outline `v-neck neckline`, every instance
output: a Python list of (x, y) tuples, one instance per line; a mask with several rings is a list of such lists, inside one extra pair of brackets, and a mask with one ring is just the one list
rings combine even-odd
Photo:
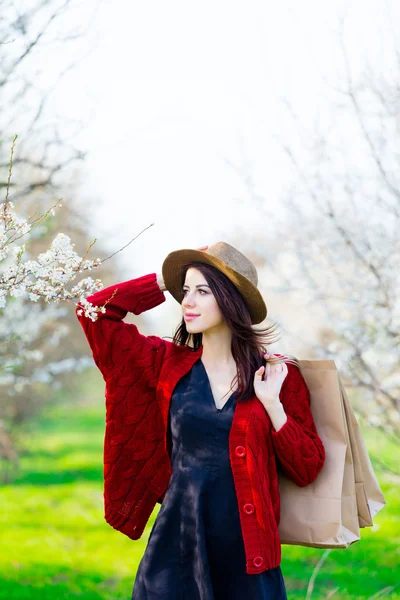
[(215, 402), (208, 374), (204, 365), (200, 357), (199, 361), (206, 376), (207, 384), (209, 391), (214, 407), (217, 412), (221, 412), (224, 411), (225, 407), (229, 404), (232, 398), (236, 393), (237, 389), (233, 391), (233, 392), (226, 401), (222, 408), (218, 408)]

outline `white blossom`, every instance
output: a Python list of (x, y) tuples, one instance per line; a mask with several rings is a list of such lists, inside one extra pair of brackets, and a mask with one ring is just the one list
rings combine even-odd
[[(13, 213), (13, 202), (0, 205), (1, 224), (5, 227), (0, 236), (0, 261), (7, 258), (9, 263), (0, 273), (0, 308), (4, 308), (8, 297), (25, 297), (33, 302), (37, 302), (42, 297), (46, 303), (53, 302), (58, 303), (62, 300), (72, 300), (78, 302), (103, 287), (100, 280), (89, 277), (80, 281), (70, 291), (66, 286), (72, 281), (76, 279), (77, 274), (99, 267), (102, 262), (98, 257), (95, 261), (81, 258), (74, 250), (74, 245), (66, 234), (60, 233), (54, 238), (49, 249), (38, 255), (37, 260), (21, 260), (27, 248), (25, 244), (14, 246), (11, 253), (10, 248), (8, 233), (16, 229), (21, 235), (30, 232), (31, 228), (27, 222)], [(86, 315), (93, 320), (97, 319), (98, 308), (94, 308), (86, 301)]]
[[(20, 394), (28, 386), (33, 383), (49, 384), (56, 388), (56, 377), (63, 372), (82, 369), (94, 365), (91, 356), (80, 359), (69, 359), (38, 366), (27, 376), (20, 371), (28, 360), (39, 364), (44, 357), (43, 351), (39, 346), (33, 349), (29, 347), (40, 339), (47, 324), (52, 323), (52, 332), (46, 336), (46, 344), (56, 347), (67, 334), (69, 328), (59, 320), (67, 311), (67, 307), (61, 307), (59, 303), (68, 301), (77, 304), (83, 300), (86, 315), (93, 320), (97, 319), (98, 312), (105, 307), (93, 307), (85, 298), (103, 287), (102, 281), (91, 277), (75, 282), (78, 274), (97, 268), (102, 264), (101, 259), (89, 260), (78, 255), (70, 238), (64, 233), (58, 233), (52, 241), (49, 249), (39, 254), (36, 258), (29, 255), (26, 243), (21, 243), (21, 237), (28, 235), (35, 238), (35, 228), (42, 234), (45, 229), (32, 226), (27, 220), (15, 214), (13, 202), (0, 203), (0, 343), (0, 386), (6, 389), (9, 396)], [(42, 298), (45, 304), (38, 302)]]

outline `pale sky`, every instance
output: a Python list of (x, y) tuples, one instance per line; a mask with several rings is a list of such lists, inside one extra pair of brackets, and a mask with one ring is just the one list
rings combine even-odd
[[(381, 67), (382, 75), (392, 67), (386, 49), (392, 35), (387, 28), (393, 25), (393, 36), (400, 23), (399, 9), (394, 2), (380, 0), (282, 1), (208, 1), (197, 3), (176, 0), (144, 2), (115, 0), (103, 3), (95, 15), (81, 50), (95, 46), (66, 76), (53, 94), (49, 109), (59, 117), (61, 131), (72, 134), (64, 120), (81, 120), (85, 128), (73, 138), (73, 143), (89, 153), (82, 167), (84, 183), (78, 199), (93, 214), (91, 236), (108, 242), (111, 250), (117, 250), (152, 222), (153, 226), (117, 257), (129, 278), (160, 270), (163, 259), (172, 250), (226, 241), (244, 251), (254, 233), (265, 230), (265, 243), (268, 248), (268, 229), (272, 222), (251, 205), (242, 179), (227, 161), (237, 166), (247, 164), (255, 185), (255, 192), (264, 198), (268, 210), (284, 218), (279, 196), (293, 174), (280, 146), (282, 139), (297, 150), (316, 120), (322, 125), (340, 98), (333, 88), (343, 83), (344, 66), (338, 30), (340, 16), (346, 17), (343, 39), (355, 78), (360, 74), (367, 60)], [(79, 53), (75, 42), (49, 54), (49, 47), (42, 49), (48, 79)], [(63, 33), (81, 23), (83, 28), (96, 3), (87, 2), (83, 13), (82, 3), (59, 21), (56, 29)], [(295, 122), (281, 100), (286, 98), (300, 117)]]

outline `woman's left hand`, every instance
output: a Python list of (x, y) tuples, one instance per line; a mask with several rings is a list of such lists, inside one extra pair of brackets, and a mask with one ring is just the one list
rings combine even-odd
[(282, 385), (288, 373), (288, 368), (285, 362), (274, 365), (270, 365), (267, 361), (266, 366), (266, 370), (263, 365), (255, 372), (254, 381), (254, 387), (255, 393), (264, 406), (271, 406), (279, 402), (280, 402), (279, 395)]

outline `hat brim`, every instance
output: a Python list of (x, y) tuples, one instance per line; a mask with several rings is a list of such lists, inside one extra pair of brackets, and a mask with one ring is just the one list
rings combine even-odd
[(195, 261), (210, 265), (215, 267), (226, 275), (232, 282), (241, 294), (247, 307), (253, 324), (257, 324), (263, 321), (267, 315), (267, 308), (263, 298), (257, 287), (256, 287), (245, 277), (231, 268), (222, 261), (212, 255), (205, 252), (192, 249), (181, 249), (169, 253), (162, 264), (162, 274), (165, 286), (178, 303), (181, 304), (183, 299), (183, 295), (181, 287), (181, 277), (182, 269), (190, 262)]

